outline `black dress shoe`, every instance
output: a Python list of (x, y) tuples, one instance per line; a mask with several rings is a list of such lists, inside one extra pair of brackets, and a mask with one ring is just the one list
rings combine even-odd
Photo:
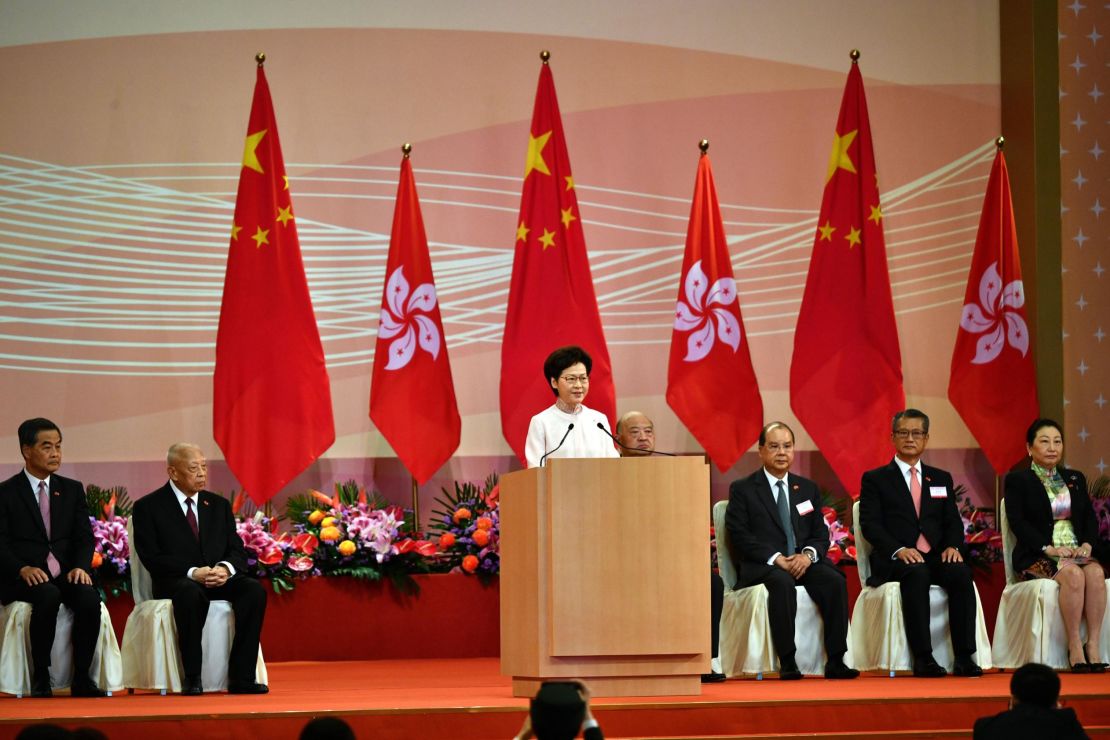
[(248, 682), (246, 683), (229, 683), (228, 690), (228, 694), (264, 694), (268, 693), (268, 685), (254, 682)]
[[(1089, 673), (1105, 673), (1108, 666), (1108, 663), (1090, 661), (1088, 657), (1086, 644), (1083, 648), (1084, 657), (1086, 664), (1089, 668)], [(1073, 667), (1073, 673), (1074, 671), (1074, 665)]]
[(794, 659), (784, 660), (780, 659), (779, 680), (800, 680), (802, 675)]
[(203, 694), (203, 689), (201, 679), (198, 677), (185, 677), (182, 684), (181, 695), (188, 696), (198, 696)]
[(825, 665), (824, 675), (826, 679), (856, 679), (860, 674), (858, 670), (848, 667), (841, 659), (834, 661), (830, 661)]
[(945, 677), (947, 673), (946, 669), (940, 665), (931, 656), (927, 659), (914, 661), (913, 672), (913, 677), (930, 678), (938, 678)]
[(980, 677), (984, 674), (982, 670), (971, 658), (957, 658), (954, 663), (953, 672), (954, 676), (967, 677)]
[(53, 696), (48, 674), (45, 680), (39, 679), (37, 678), (33, 680), (30, 696), (34, 698), (48, 698)]
[(81, 681), (75, 680), (71, 687), (71, 697), (95, 698), (106, 697), (107, 693), (99, 688), (97, 685), (90, 680), (86, 679)]
[(709, 673), (701, 674), (700, 682), (704, 684), (709, 683), (717, 683), (727, 681), (727, 677), (724, 673), (711, 672)]

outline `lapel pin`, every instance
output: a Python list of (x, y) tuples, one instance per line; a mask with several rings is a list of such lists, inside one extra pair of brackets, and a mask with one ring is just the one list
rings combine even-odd
[(793, 485), (792, 490), (794, 490), (796, 491), (800, 489), (800, 487), (798, 484), (794, 484), (796, 485)]
[(931, 477), (927, 476), (925, 476), (925, 480), (928, 482), (932, 482), (932, 481)]

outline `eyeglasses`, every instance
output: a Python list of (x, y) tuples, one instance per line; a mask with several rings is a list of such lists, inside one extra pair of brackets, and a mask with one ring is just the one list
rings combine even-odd
[(564, 382), (568, 385), (576, 385), (574, 384), (587, 385), (589, 382), (589, 375), (583, 375), (571, 376), (561, 376), (560, 380)]
[(768, 443), (765, 448), (773, 452), (780, 452), (778, 451), (788, 452), (792, 451), (794, 447), (792, 443)]
[(912, 430), (900, 429), (893, 432), (894, 436), (899, 439), (907, 439), (912, 437), (914, 439), (922, 439), (928, 436), (927, 431), (916, 429)]

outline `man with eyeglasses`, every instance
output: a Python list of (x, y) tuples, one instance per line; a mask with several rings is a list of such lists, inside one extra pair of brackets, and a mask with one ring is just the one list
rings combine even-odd
[(738, 572), (738, 589), (762, 583), (768, 590), (768, 611), (772, 641), (780, 662), (780, 680), (796, 680), (803, 677), (796, 662), (795, 623), (797, 608), (796, 586), (804, 587), (817, 606), (824, 625), (824, 644), (827, 660), (823, 674), (830, 679), (853, 679), (860, 673), (845, 664), (844, 657), (847, 650), (848, 600), (845, 575), (824, 558), (829, 545), (829, 533), (823, 517), (819, 490), (814, 482), (789, 472), (794, 458), (794, 434), (786, 424), (776, 421), (766, 425), (759, 435), (758, 450), (763, 466), (748, 477), (731, 483), (726, 522), (734, 562)]
[(929, 439), (929, 417), (913, 408), (898, 412), (893, 418), (891, 439), (896, 453), (891, 463), (862, 474), (859, 517), (863, 535), (872, 544), (870, 587), (896, 580), (900, 586), (905, 629), (913, 660), (913, 676), (935, 678), (947, 675), (946, 669), (937, 663), (932, 652), (929, 621), (929, 591), (931, 584), (941, 585), (948, 593), (952, 644), (955, 655), (953, 672), (959, 676), (977, 677), (983, 674), (974, 659), (977, 605), (971, 572), (963, 557), (964, 531), (953, 490), (953, 477), (947, 472), (920, 462)]

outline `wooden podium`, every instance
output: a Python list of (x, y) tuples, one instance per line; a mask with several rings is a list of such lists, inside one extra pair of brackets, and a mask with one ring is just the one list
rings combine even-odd
[(501, 621), (501, 673), (513, 677), (513, 696), (533, 696), (543, 680), (584, 678), (597, 696), (666, 695), (699, 695), (701, 674), (709, 671), (710, 656), (709, 469), (702, 457), (657, 457), (549, 460), (546, 467), (509, 473), (500, 479)]

